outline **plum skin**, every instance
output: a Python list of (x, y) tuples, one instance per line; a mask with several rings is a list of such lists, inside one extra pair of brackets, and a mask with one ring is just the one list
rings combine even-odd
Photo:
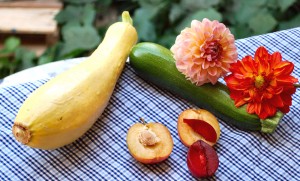
[(218, 156), (214, 148), (205, 142), (201, 140), (198, 140), (191, 145), (188, 151), (187, 158), (187, 165), (190, 172), (194, 177), (199, 178), (203, 178), (213, 176), (217, 169), (219, 165), (219, 161)]

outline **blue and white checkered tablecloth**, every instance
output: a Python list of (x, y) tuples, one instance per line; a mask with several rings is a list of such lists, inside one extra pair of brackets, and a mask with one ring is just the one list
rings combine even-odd
[[(139, 180), (194, 180), (187, 168), (186, 162), (187, 148), (180, 142), (176, 129), (177, 118), (180, 112), (188, 108), (195, 108), (196, 106), (140, 79), (127, 64), (119, 81), (109, 104), (101, 117), (87, 133), (75, 142), (59, 149), (48, 151), (33, 149), (16, 142), (11, 131), (14, 119), (21, 104), (30, 93), (51, 78), (33, 81), (0, 88), (0, 128), (1, 132), (0, 141), (0, 180)], [(206, 180), (283, 180), (287, 181), (300, 180), (300, 123), (299, 119), (300, 89), (293, 95), (293, 104), (289, 113), (285, 115), (277, 129), (273, 134), (264, 134), (257, 132), (246, 132), (237, 129), (220, 120), (221, 136), (215, 147), (219, 157), (220, 164), (215, 176)], [(160, 164), (152, 165), (144, 165), (133, 159), (128, 151), (126, 144), (126, 133), (130, 126), (139, 121), (139, 116), (148, 121), (154, 121), (163, 123), (170, 129), (174, 142), (174, 148), (169, 158)], [(236, 42), (240, 59), (247, 54), (253, 55), (258, 46), (265, 46), (271, 52), (280, 51), (284, 59), (291, 61), (295, 64), (294, 76), (300, 78), (300, 27), (289, 30), (238, 40)]]

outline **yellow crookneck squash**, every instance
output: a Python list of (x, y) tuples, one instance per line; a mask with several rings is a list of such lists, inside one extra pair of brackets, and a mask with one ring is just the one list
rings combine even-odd
[(74, 141), (84, 134), (94, 123), (102, 113), (107, 105), (111, 96), (117, 81), (122, 71), (131, 49), (137, 40), (137, 33), (135, 29), (132, 25), (132, 21), (128, 12), (123, 12), (122, 17), (123, 21), (112, 24), (107, 31), (103, 41), (93, 53), (84, 61), (72, 68), (52, 79), (34, 91), (25, 101), (21, 107), (15, 119), (12, 131), (17, 141), (34, 148), (47, 149), (54, 149), (68, 144)]

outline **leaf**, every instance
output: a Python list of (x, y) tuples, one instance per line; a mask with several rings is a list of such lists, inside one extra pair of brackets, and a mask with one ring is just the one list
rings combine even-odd
[(55, 44), (54, 45), (47, 48), (44, 52), (38, 59), (37, 64), (39, 65), (51, 62), (58, 60), (59, 60), (58, 54), (58, 50), (60, 50), (61, 46), (61, 42)]
[(152, 9), (158, 6), (163, 3), (169, 2), (169, 0), (135, 0), (133, 1), (137, 1), (141, 7), (146, 8)]
[(281, 12), (284, 12), (285, 11), (292, 5), (297, 1), (295, 0), (277, 0), (277, 2), (280, 8)]
[(21, 47), (17, 49), (16, 49), (15, 53), (15, 57), (16, 61), (20, 62), (21, 64), (19, 68), (21, 70), (29, 68), (35, 66), (34, 61), (34, 60), (36, 57), (35, 53), (31, 51)]
[(250, 20), (248, 19), (254, 16), (263, 11), (266, 11), (265, 5), (266, 7), (267, 0), (242, 0), (244, 1), (240, 1), (238, 7), (235, 9), (233, 17), (230, 17), (236, 19), (237, 22), (241, 24), (245, 24)]
[(259, 7), (264, 6), (267, 2), (267, 0), (243, 0), (242, 2), (244, 6), (245, 6), (249, 8), (255, 7)]
[(0, 70), (3, 69), (5, 69), (9, 68), (10, 63), (8, 58), (4, 57), (2, 58), (0, 58)]
[(62, 55), (62, 59), (71, 59), (72, 58), (82, 56), (80, 55), (84, 54), (85, 50), (79, 49), (75, 49), (77, 50), (74, 50), (66, 54)]
[(230, 27), (230, 30), (233, 35), (234, 35), (235, 39), (245, 38), (250, 36), (253, 35), (253, 34), (250, 29), (249, 29), (247, 25), (243, 24), (240, 24), (233, 27)]
[(248, 22), (250, 18), (254, 16), (261, 10), (260, 7), (250, 7), (245, 5), (241, 5), (241, 7), (236, 12), (232, 18), (236, 19), (237, 22), (241, 24), (244, 24)]
[(139, 22), (140, 22), (144, 20), (150, 20), (152, 19), (157, 15), (158, 11), (157, 9), (145, 8), (137, 8), (139, 9), (135, 10), (133, 18), (133, 22), (135, 23), (136, 21)]
[(175, 40), (177, 36), (176, 34), (168, 33), (166, 34), (160, 38), (158, 39), (158, 43), (164, 46), (164, 47), (171, 48), (171, 47), (175, 42)]
[(58, 23), (60, 24), (78, 22), (82, 24), (83, 25), (92, 25), (96, 15), (96, 12), (94, 6), (91, 4), (86, 4), (83, 6), (73, 5), (69, 5), (64, 9), (57, 14), (55, 18)]
[(147, 8), (140, 8), (136, 10), (133, 19), (134, 25), (136, 28), (139, 35), (139, 38), (144, 41), (154, 41), (156, 38), (156, 34), (155, 27), (151, 20), (153, 18), (154, 18), (157, 12), (156, 10), (152, 10)]
[(47, 55), (43, 56), (40, 56), (38, 60), (38, 65), (40, 65), (52, 62), (53, 61), (51, 56)]
[(78, 21), (79, 18), (80, 20), (81, 12), (81, 8), (80, 6), (68, 5), (69, 6), (65, 6), (67, 7), (61, 11), (55, 16), (55, 20), (60, 24), (61, 24), (72, 21)]
[(213, 5), (217, 5), (219, 2), (219, 0), (182, 0), (180, 4), (183, 8), (189, 10), (193, 10), (206, 9), (211, 8)]
[[(106, 7), (112, 4), (113, 2), (113, 0), (98, 0), (97, 3), (99, 3), (103, 6), (107, 6)], [(83, 0), (79, 0), (81, 1)]]
[(299, 14), (292, 19), (288, 21), (280, 22), (279, 27), (280, 30), (283, 30), (291, 28), (298, 27), (300, 26), (300, 14)]
[(81, 27), (81, 26), (80, 22), (79, 22), (72, 21), (68, 22), (62, 27), (61, 32), (67, 32), (70, 27), (72, 29), (74, 27)]
[(269, 32), (274, 29), (277, 24), (277, 22), (275, 18), (269, 13), (264, 13), (266, 14), (260, 13), (253, 17), (249, 20), (249, 27), (253, 30), (255, 34), (263, 34)]
[(13, 52), (20, 46), (21, 42), (19, 38), (14, 37), (10, 37), (6, 39), (4, 43), (4, 48), (6, 53), (10, 53)]
[(169, 15), (169, 19), (171, 23), (173, 23), (181, 17), (185, 12), (185, 10), (178, 4), (173, 4), (171, 7), (170, 13)]
[[(168, 7), (168, 1), (161, 1), (158, 5), (154, 7), (150, 6), (143, 7), (136, 9), (134, 13), (133, 20), (134, 25), (136, 28), (139, 35), (139, 39), (145, 41), (155, 41), (157, 37), (157, 32), (161, 30), (162, 31), (164, 30), (165, 20), (166, 19), (167, 21), (168, 17), (166, 14), (166, 10), (167, 11), (166, 7)], [(156, 2), (155, 0), (153, 1)]]
[(267, 0), (267, 6), (271, 8), (269, 9), (273, 9), (277, 11), (278, 11), (277, 7), (278, 9), (278, 1), (281, 1), (279, 0)]
[[(10, 67), (11, 66), (10, 62), (8, 58), (0, 58), (0, 78), (1, 79), (10, 74), (11, 74)], [(1, 80), (0, 80), (0, 84), (1, 84)]]
[(138, 34), (139, 34), (139, 38), (144, 41), (155, 41), (157, 35), (156, 34), (155, 27), (153, 23), (148, 20), (147, 20), (143, 22), (142, 22), (136, 26)]
[(89, 50), (95, 48), (100, 42), (100, 37), (97, 32), (97, 31), (94, 27), (90, 26), (70, 26), (62, 29), (62, 35), (64, 42), (60, 55), (61, 56), (71, 53), (71, 52), (79, 49), (82, 50)]
[(188, 16), (176, 27), (175, 26), (175, 30), (178, 34), (179, 33), (186, 27), (190, 27), (191, 25), (192, 20), (197, 20), (201, 21), (205, 18), (207, 18), (211, 20), (216, 20), (221, 21), (222, 19), (222, 15), (214, 9), (211, 8), (207, 10), (200, 10)]
[(82, 10), (82, 14), (81, 21), (83, 24), (84, 25), (92, 25), (94, 21), (96, 14), (95, 8), (90, 4), (86, 4)]

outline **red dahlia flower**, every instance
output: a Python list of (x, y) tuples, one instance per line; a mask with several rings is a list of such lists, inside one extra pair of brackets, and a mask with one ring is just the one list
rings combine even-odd
[(247, 103), (247, 112), (251, 114), (255, 113), (262, 119), (275, 115), (277, 109), (284, 113), (289, 112), (289, 107), (292, 103), (292, 94), (295, 93), (296, 89), (294, 85), (298, 80), (290, 74), (291, 74), (294, 68), (294, 64), (288, 61), (283, 61), (280, 53), (278, 52), (271, 54), (263, 47), (259, 47), (255, 53), (254, 59), (250, 56), (245, 56), (242, 60), (232, 64), (230, 68), (231, 74), (225, 77), (225, 81), (230, 91), (230, 96), (235, 102), (235, 106), (239, 107)]

